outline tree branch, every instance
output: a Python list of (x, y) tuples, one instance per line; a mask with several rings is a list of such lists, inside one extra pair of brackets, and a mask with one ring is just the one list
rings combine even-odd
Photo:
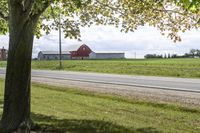
[(107, 4), (103, 3), (98, 0), (96, 0), (97, 3), (104, 6), (109, 8), (113, 10), (122, 15), (126, 15), (120, 10), (118, 9), (120, 8), (113, 7)]
[(43, 8), (39, 11), (38, 12), (37, 14), (32, 14), (31, 18), (35, 21), (36, 20), (40, 17), (40, 16), (50, 5), (53, 1), (54, 0), (47, 0), (44, 4)]
[(194, 21), (198, 21), (198, 19), (200, 19), (200, 18), (195, 18), (190, 14), (183, 13), (183, 12), (175, 10), (166, 9), (164, 8), (163, 10), (153, 9), (153, 11), (157, 11), (161, 12), (170, 13), (179, 14), (181, 16), (186, 16), (187, 15), (187, 17)]

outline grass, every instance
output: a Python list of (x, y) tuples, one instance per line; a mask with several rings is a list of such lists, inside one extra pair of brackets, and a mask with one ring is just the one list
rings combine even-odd
[[(63, 61), (63, 69), (67, 71), (85, 71), (90, 72), (109, 73), (121, 74), (136, 75), (159, 76), (179, 77), (188, 78), (200, 78), (200, 59), (149, 59), (147, 60), (73, 60)], [(35, 69), (43, 69), (54, 70), (58, 70), (59, 61), (33, 61), (32, 64), (32, 68)], [(6, 62), (0, 62), (0, 67), (4, 67), (6, 66)]]
[[(122, 98), (117, 96), (101, 94), (78, 90), (76, 89), (62, 88), (36, 84), (32, 84), (32, 116), (34, 121), (42, 127), (43, 132), (56, 133), (162, 133), (160, 132), (169, 133), (200, 133), (200, 109), (194, 109), (186, 108), (174, 105), (155, 103), (130, 99)], [(0, 99), (2, 105), (3, 95), (3, 81), (0, 81)], [(1, 104), (0, 109), (0, 115), (2, 112), (2, 106)]]

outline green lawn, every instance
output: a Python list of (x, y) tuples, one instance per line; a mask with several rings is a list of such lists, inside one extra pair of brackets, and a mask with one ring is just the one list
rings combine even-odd
[[(200, 133), (200, 109), (192, 109), (171, 105), (147, 102), (122, 98), (116, 96), (101, 94), (94, 93), (85, 91), (81, 91), (76, 89), (59, 88), (35, 84), (32, 87), (32, 114), (33, 120), (49, 133), (136, 133), (158, 133), (162, 132), (167, 133)], [(3, 83), (0, 79), (0, 99), (1, 103), (0, 110), (0, 115), (2, 111), (3, 87)]]
[[(160, 76), (164, 76), (194, 78), (200, 78), (200, 59), (150, 59), (148, 60), (75, 60), (63, 61), (63, 64), (64, 70), (69, 71), (85, 71), (92, 72), (111, 73), (121, 74), (136, 75), (141, 75)], [(59, 61), (33, 61), (32, 64), (32, 68), (35, 69), (41, 69), (58, 70)], [(0, 67), (4, 67), (6, 66), (6, 62), (0, 62)]]

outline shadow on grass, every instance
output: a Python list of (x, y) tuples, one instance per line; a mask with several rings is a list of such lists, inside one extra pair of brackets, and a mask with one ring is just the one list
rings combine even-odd
[(66, 132), (75, 133), (160, 133), (160, 131), (159, 131), (154, 128), (149, 127), (134, 129), (136, 128), (128, 128), (109, 122), (107, 122), (103, 120), (87, 120), (69, 119), (58, 119), (54, 117), (46, 116), (38, 114), (32, 114), (32, 117), (34, 121), (38, 124), (38, 126), (35, 131), (37, 132), (48, 133), (68, 133)]

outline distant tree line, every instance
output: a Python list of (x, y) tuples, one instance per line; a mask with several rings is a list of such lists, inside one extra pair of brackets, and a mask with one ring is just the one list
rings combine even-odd
[(145, 58), (148, 58), (146, 59), (151, 58), (163, 58), (163, 56), (162, 55), (152, 54), (149, 54), (145, 55)]
[(165, 55), (160, 54), (162, 55), (152, 54), (147, 54), (144, 56), (146, 59), (155, 58), (200, 58), (200, 50), (198, 49), (192, 49), (188, 52), (190, 53), (186, 53), (183, 55), (172, 54), (168, 53), (170, 54), (163, 54)]

